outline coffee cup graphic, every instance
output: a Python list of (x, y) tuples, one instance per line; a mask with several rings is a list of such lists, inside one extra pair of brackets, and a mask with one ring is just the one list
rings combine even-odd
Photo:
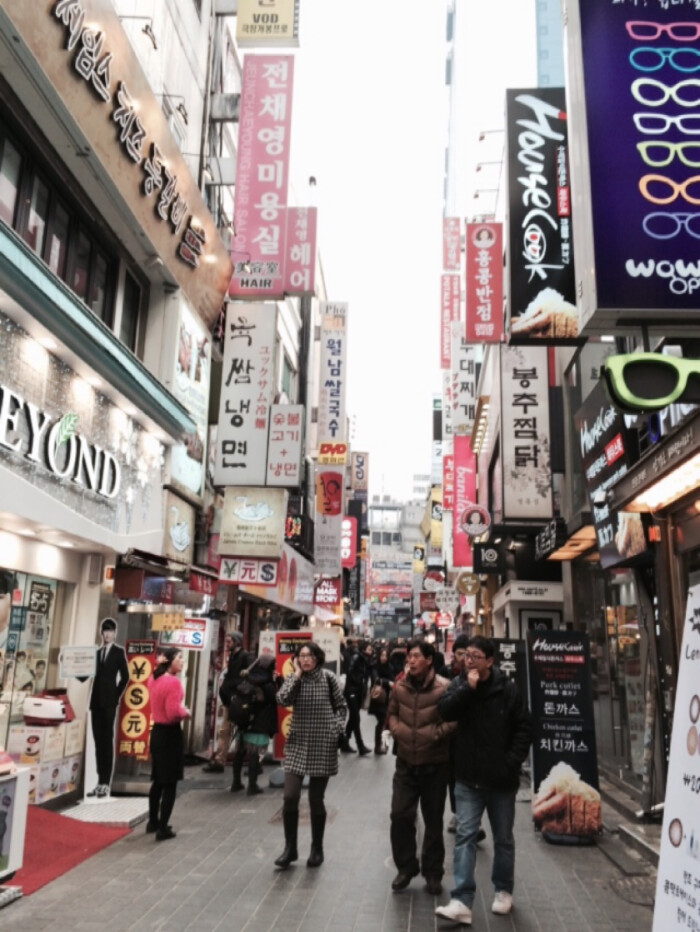
[(25, 754), (30, 757), (35, 757), (40, 753), (41, 739), (38, 734), (32, 734), (26, 737)]

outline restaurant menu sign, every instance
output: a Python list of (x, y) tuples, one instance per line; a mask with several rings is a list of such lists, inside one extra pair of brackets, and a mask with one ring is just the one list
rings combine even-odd
[(590, 671), (590, 644), (585, 632), (536, 630), (527, 633), (530, 699), (533, 727), (532, 762), (533, 791), (532, 808), (534, 821), (547, 841), (558, 842), (565, 836), (576, 836), (582, 839), (591, 838), (602, 829)]
[(607, 493), (628, 471), (627, 447), (630, 440), (622, 415), (607, 399), (602, 383), (598, 383), (574, 417), (575, 427), (578, 435), (585, 481), (590, 500), (601, 566), (607, 568), (645, 552), (646, 541), (641, 515), (631, 512), (615, 511), (609, 502)]
[(507, 264), (510, 282), (509, 290), (510, 336), (512, 342), (546, 341), (550, 343), (567, 343), (578, 338), (578, 321), (573, 260), (565, 88), (536, 88), (531, 90), (510, 90), (506, 92), (508, 197), (509, 224), (507, 244)]
[(646, 0), (642, 3), (616, 0), (566, 0), (571, 135), (572, 143), (572, 184), (575, 200), (576, 248), (578, 254), (580, 234), (585, 240), (586, 267), (595, 273), (583, 282), (582, 325), (590, 320), (597, 330), (607, 321), (658, 319), (658, 315), (697, 319), (699, 281), (698, 240), (700, 234), (698, 133), (700, 129), (700, 96), (697, 91), (700, 27), (696, 0)]
[(466, 223), (466, 337), (468, 342), (473, 343), (500, 342), (502, 334), (502, 320), (503, 302), (502, 225), (498, 223)]
[(666, 790), (666, 799), (660, 849), (653, 926), (653, 932), (667, 932), (670, 928), (700, 929), (700, 808), (698, 804), (700, 791), (700, 584), (695, 584), (689, 589), (680, 658)]

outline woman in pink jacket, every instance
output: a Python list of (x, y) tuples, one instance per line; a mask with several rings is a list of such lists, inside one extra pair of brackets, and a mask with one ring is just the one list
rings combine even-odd
[(153, 724), (150, 741), (150, 750), (152, 762), (152, 785), (149, 794), (149, 818), (146, 831), (155, 834), (157, 842), (176, 837), (168, 822), (174, 806), (177, 782), (184, 777), (182, 720), (190, 717), (190, 711), (183, 705), (184, 691), (178, 675), (183, 667), (183, 658), (181, 650), (174, 648), (165, 648), (161, 653), (162, 660), (155, 669), (148, 683), (150, 693), (151, 713)]

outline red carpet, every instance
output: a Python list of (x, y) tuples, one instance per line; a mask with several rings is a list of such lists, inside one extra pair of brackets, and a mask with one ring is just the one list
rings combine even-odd
[(22, 888), (23, 895), (27, 896), (115, 841), (129, 833), (130, 829), (109, 827), (83, 822), (31, 805), (28, 809), (23, 865), (12, 878), (11, 883)]

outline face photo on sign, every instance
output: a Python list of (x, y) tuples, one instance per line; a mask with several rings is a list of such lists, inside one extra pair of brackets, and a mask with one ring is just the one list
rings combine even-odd
[(335, 516), (341, 514), (342, 496), (342, 477), (341, 473), (324, 471), (317, 474), (316, 481), (316, 509), (317, 513), (328, 516)]
[(472, 242), (476, 247), (489, 248), (495, 244), (495, 237), (493, 231), (488, 227), (484, 226), (482, 227), (478, 227), (473, 231), (472, 238)]

